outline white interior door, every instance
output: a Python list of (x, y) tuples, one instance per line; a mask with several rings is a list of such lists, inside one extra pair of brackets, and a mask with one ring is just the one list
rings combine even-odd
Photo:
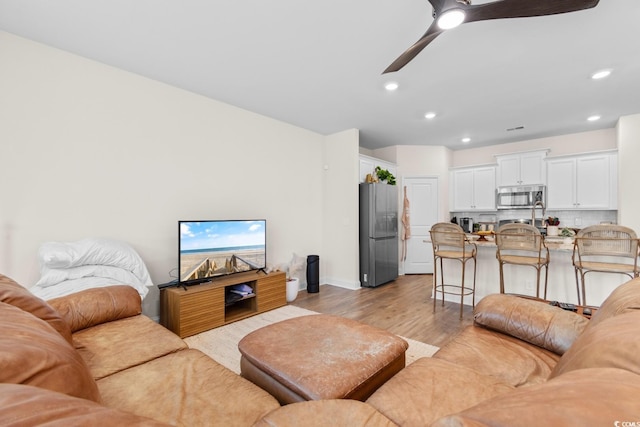
[(433, 224), (438, 221), (438, 178), (432, 177), (417, 177), (413, 178), (403, 178), (403, 184), (409, 201), (410, 237), (406, 242), (406, 258), (404, 262), (404, 274), (422, 274), (433, 273), (433, 255), (429, 232)]

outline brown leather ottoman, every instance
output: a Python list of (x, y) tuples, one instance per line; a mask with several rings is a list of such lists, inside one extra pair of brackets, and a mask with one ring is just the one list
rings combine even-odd
[(320, 314), (293, 318), (264, 327), (245, 336), (237, 345), (241, 353), (241, 375), (267, 391), (283, 404), (309, 400), (334, 399), (347, 399), (365, 400), (380, 386), (405, 366), (405, 352), (408, 347), (407, 342), (392, 333), (350, 319), (329, 315)]

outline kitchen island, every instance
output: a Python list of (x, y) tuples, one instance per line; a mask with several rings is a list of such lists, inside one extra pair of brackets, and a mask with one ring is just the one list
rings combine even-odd
[[(549, 249), (550, 257), (547, 291), (547, 300), (552, 300), (578, 304), (575, 270), (572, 263), (573, 243), (572, 239), (552, 238), (546, 238), (545, 243)], [(485, 241), (478, 241), (478, 236), (469, 234), (469, 238), (478, 246), (477, 263), (476, 294), (476, 303), (486, 296), (500, 291), (499, 263), (496, 257), (496, 245), (493, 237), (487, 237)], [(606, 274), (593, 272), (586, 275), (587, 305), (599, 306), (604, 300), (617, 286), (631, 279), (627, 276), (620, 274)], [(506, 264), (504, 268), (505, 293), (510, 293), (536, 296), (536, 269), (529, 267)], [(444, 273), (445, 283), (460, 284), (460, 262), (444, 260)], [(467, 263), (466, 279), (469, 286), (473, 276), (473, 263)], [(544, 298), (544, 269), (542, 269), (540, 283), (540, 298)], [(460, 302), (459, 296), (447, 295), (445, 299), (454, 302)], [(466, 305), (471, 305), (472, 301), (471, 296), (467, 296), (464, 301)]]

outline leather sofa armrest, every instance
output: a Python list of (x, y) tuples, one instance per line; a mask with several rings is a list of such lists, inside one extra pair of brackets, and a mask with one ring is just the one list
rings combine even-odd
[(560, 355), (564, 354), (582, 332), (589, 321), (581, 315), (555, 307), (541, 301), (532, 300), (511, 295), (495, 294), (483, 298), (476, 306), (474, 313), (474, 320), (475, 324), (512, 336)]
[(132, 287), (124, 285), (116, 285), (105, 287), (88, 289), (72, 294), (47, 301), (65, 320), (69, 325), (72, 332), (74, 332), (104, 323), (141, 314), (141, 298), (137, 291)]

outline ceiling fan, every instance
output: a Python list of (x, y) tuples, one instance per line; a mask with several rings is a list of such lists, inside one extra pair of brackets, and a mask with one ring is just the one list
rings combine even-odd
[(528, 17), (567, 13), (595, 7), (600, 0), (500, 0), (489, 3), (477, 5), (472, 5), (470, 0), (428, 0), (433, 7), (433, 16), (434, 20), (422, 37), (391, 64), (383, 73), (395, 72), (402, 68), (414, 58), (430, 43), (439, 35), (446, 30), (464, 23), (494, 19)]

